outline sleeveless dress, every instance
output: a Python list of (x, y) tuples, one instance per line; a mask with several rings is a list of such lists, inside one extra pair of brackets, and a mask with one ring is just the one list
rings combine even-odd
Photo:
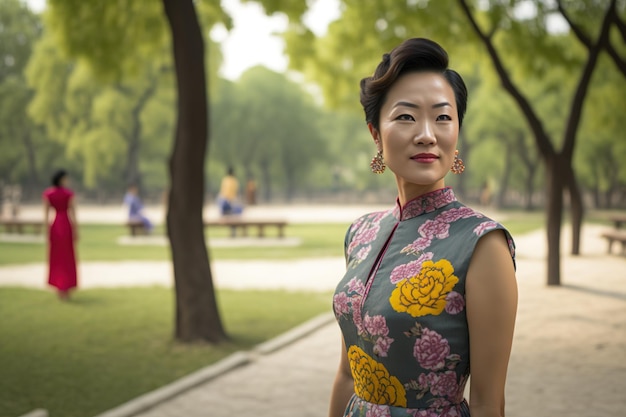
[(457, 201), (452, 189), (448, 187), (421, 196), (400, 207), (397, 202), (395, 209), (363, 215), (353, 223), (346, 234), (345, 247), (347, 272), (337, 286), (333, 299), (333, 309), (342, 332), (353, 377), (355, 391), (346, 408), (344, 417), (469, 417), (469, 407), (464, 397), (464, 388), (469, 376), (469, 335), (465, 306), (465, 279), (474, 248), (481, 237), (494, 230), (504, 230), (514, 263), (514, 243), (509, 233), (499, 224)]
[(61, 187), (50, 187), (44, 191), (43, 198), (47, 199), (56, 212), (54, 220), (49, 229), (48, 255), (49, 269), (48, 284), (55, 287), (60, 291), (64, 292), (77, 286), (77, 272), (74, 245), (73, 230), (73, 226), (68, 215), (69, 202), (74, 194), (71, 190)]

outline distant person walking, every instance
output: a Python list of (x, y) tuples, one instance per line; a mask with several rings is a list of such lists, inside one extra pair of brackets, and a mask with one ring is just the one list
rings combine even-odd
[(221, 215), (226, 215), (241, 214), (243, 210), (242, 206), (236, 203), (239, 190), (239, 182), (235, 176), (233, 167), (229, 167), (227, 170), (227, 175), (222, 179), (219, 193), (218, 195), (217, 202)]
[(153, 227), (152, 223), (145, 215), (143, 211), (144, 206), (139, 196), (138, 189), (137, 185), (131, 185), (128, 189), (124, 197), (124, 204), (128, 206), (128, 220), (132, 222), (141, 222), (143, 225), (146, 232), (149, 233), (152, 231)]
[[(60, 169), (52, 176), (52, 186), (46, 189), (43, 194), (45, 231), (47, 231), (49, 272), (48, 279), (48, 284), (56, 288), (60, 299), (65, 300), (69, 299), (69, 291), (77, 286), (77, 272), (75, 250), (75, 243), (78, 239), (78, 231), (75, 210), (74, 193), (68, 186), (68, 175), (66, 171)], [(54, 220), (50, 223), (51, 206), (55, 211)]]

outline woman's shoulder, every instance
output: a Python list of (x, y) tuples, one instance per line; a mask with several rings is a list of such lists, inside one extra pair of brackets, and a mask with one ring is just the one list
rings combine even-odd
[(492, 232), (499, 231), (504, 234), (511, 256), (515, 259), (515, 245), (514, 240), (511, 234), (501, 222), (487, 215), (480, 211), (463, 204), (458, 204), (458, 211), (460, 214), (458, 219), (462, 221), (460, 225), (466, 230), (474, 236), (476, 242)]

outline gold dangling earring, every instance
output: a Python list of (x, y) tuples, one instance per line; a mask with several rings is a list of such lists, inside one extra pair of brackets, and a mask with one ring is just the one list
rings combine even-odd
[(372, 158), (370, 165), (372, 172), (376, 174), (381, 174), (385, 171), (386, 167), (386, 166), (383, 159), (382, 152), (383, 151), (378, 151), (376, 155)]
[(458, 175), (459, 174), (463, 173), (465, 169), (465, 166), (462, 159), (458, 157), (459, 151), (455, 149), (455, 155), (452, 167), (451, 168), (451, 172)]

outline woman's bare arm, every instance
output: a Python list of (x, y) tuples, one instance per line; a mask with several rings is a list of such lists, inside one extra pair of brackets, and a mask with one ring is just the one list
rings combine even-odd
[(343, 417), (347, 405), (354, 392), (354, 383), (347, 356), (347, 350), (344, 341), (342, 337), (341, 357), (339, 367), (335, 378), (331, 395), (329, 417)]
[(506, 376), (512, 343), (517, 307), (517, 286), (514, 267), (506, 239), (502, 231), (494, 231), (480, 239), (475, 249), (467, 275), (466, 288), (467, 314), (470, 342), (470, 367), (471, 371), (470, 388), (470, 409), (472, 417), (503, 417), (505, 405), (504, 397)]

